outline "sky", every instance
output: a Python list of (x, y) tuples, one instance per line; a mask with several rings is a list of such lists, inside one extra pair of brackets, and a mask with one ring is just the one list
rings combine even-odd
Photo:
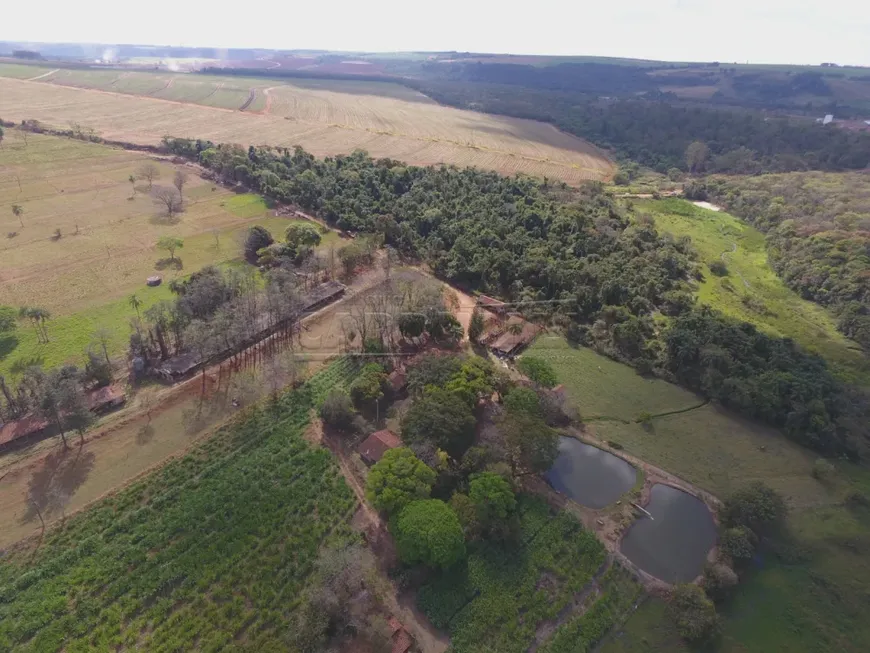
[(40, 0), (37, 11), (27, 2), (16, 0), (5, 3), (0, 20), (0, 40), (35, 42), (120, 43), (282, 49), (314, 49), (381, 52), (400, 51), (464, 51), (530, 54), (609, 56), (677, 61), (704, 61), (815, 64), (831, 61), (844, 65), (870, 65), (870, 11), (861, 0), (630, 0), (603, 3), (584, 0), (538, 0), (522, 2), (506, 0), (441, 0), (423, 3), (406, 0), (247, 0), (241, 3), (216, 0), (150, 0), (133, 4), (109, 0)]

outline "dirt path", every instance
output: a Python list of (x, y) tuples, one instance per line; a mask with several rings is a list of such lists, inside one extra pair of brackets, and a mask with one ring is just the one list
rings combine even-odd
[(267, 114), (271, 113), (273, 98), (271, 94), (271, 91), (278, 87), (274, 86), (263, 89), (266, 103), (264, 109), (257, 113)]
[[(732, 254), (736, 252), (738, 247), (737, 243), (733, 241), (732, 245), (732, 249), (721, 253), (720, 258), (723, 263), (727, 263), (726, 259), (726, 255), (730, 253)], [(751, 286), (742, 275), (738, 270), (734, 270), (735, 274), (740, 278), (746, 288), (751, 288)]]
[(239, 111), (245, 111), (254, 101), (256, 97), (256, 89), (251, 88), (249, 92), (249, 96), (242, 106), (239, 109)]
[(28, 79), (25, 81), (34, 81), (39, 80), (54, 74), (55, 73), (59, 71), (59, 69), (55, 69), (45, 73)]

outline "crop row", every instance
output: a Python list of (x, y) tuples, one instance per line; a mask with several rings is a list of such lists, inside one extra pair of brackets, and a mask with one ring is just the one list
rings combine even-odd
[(612, 628), (623, 621), (642, 591), (640, 584), (635, 581), (631, 574), (618, 564), (614, 562), (599, 582), (601, 593), (586, 611), (561, 625), (544, 645), (539, 649), (540, 653), (583, 653), (593, 649)]
[(353, 537), (346, 520), (356, 504), (327, 451), (310, 448), (301, 436), (311, 410), (330, 386), (348, 382), (356, 367), (341, 360), (314, 377), (305, 387), (288, 393), (272, 404), (250, 411), (190, 453), (70, 521), (66, 527), (49, 533), (32, 562), (20, 555), (0, 563), (0, 649), (25, 648), (42, 651), (68, 651), (138, 649), (156, 651), (200, 649), (216, 651), (241, 637), (263, 648), (282, 646), (286, 625), (298, 602), (323, 542)]

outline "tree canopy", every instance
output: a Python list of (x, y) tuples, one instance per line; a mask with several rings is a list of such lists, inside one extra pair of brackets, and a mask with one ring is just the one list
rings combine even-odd
[(381, 459), (370, 470), (366, 486), (366, 499), (379, 510), (391, 515), (397, 513), (409, 503), (416, 500), (428, 498), (436, 478), (435, 472), (418, 458), (409, 448), (400, 447), (386, 451)]
[(400, 513), (395, 523), (394, 531), (399, 554), (405, 563), (422, 563), (430, 567), (446, 569), (452, 566), (465, 557), (465, 544), (463, 531), (456, 513), (443, 501), (434, 499), (411, 502)]

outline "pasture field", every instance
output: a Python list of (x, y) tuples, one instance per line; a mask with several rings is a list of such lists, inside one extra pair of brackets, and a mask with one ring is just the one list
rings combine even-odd
[[(836, 651), (855, 653), (870, 648), (870, 626), (865, 618), (866, 588), (870, 580), (870, 509), (844, 505), (846, 492), (857, 489), (870, 497), (870, 471), (836, 460), (834, 477), (821, 482), (812, 476), (815, 455), (776, 432), (709, 404), (680, 413), (654, 417), (647, 426), (633, 422), (641, 405), (654, 415), (675, 404), (660, 388), (651, 393), (631, 368), (543, 336), (529, 351), (544, 358), (551, 350), (551, 361), (570, 398), (582, 406), (605, 407), (614, 412), (621, 406), (609, 398), (622, 397), (621, 412), (587, 424), (587, 429), (600, 439), (619, 443), (630, 453), (722, 497), (752, 481), (762, 481), (783, 493), (789, 506), (788, 535), (765, 552), (745, 574), (734, 598), (721, 611), (724, 617), (722, 651), (745, 653)], [(650, 599), (625, 623), (624, 632), (610, 635), (601, 650), (605, 653), (631, 653), (684, 650), (658, 599)], [(650, 410), (650, 396), (661, 396), (662, 410)], [(667, 384), (678, 398), (685, 391)], [(624, 368), (623, 372), (611, 371), (613, 365)]]
[(141, 480), (49, 530), (42, 540), (8, 551), (0, 564), (0, 647), (4, 650), (74, 651), (95, 650), (217, 650), (242, 644), (251, 650), (288, 650), (289, 625), (323, 544), (351, 540), (349, 518), (357, 504), (327, 449), (311, 449), (302, 436), (312, 409), (333, 385), (351, 380), (356, 367), (344, 359), (323, 370), (299, 390), (289, 392), (267, 408), (250, 409), (206, 441)]
[[(147, 182), (137, 181), (135, 194), (128, 179), (144, 163), (154, 163), (161, 173), (154, 185), (169, 185), (177, 166), (136, 153), (69, 139), (29, 133), (26, 146), (20, 131), (8, 130), (0, 155), (0, 233), (5, 234), (0, 247), (0, 305), (39, 305), (54, 315), (48, 326), (51, 342), (40, 345), (34, 332), (23, 322), (14, 334), (0, 341), (0, 373), (15, 375), (30, 363), (41, 363), (49, 367), (79, 359), (98, 327), (111, 331), (110, 354), (122, 351), (127, 343), (129, 319), (136, 315), (126, 299), (134, 293), (143, 304), (140, 311), (170, 296), (167, 284), (151, 289), (143, 281), (152, 274), (162, 274), (165, 282), (212, 264), (235, 260), (241, 256), (241, 241), (250, 224), (261, 224), (279, 236), (292, 220), (269, 216), (269, 209), (259, 196), (233, 193), (200, 179), (192, 169), (184, 194), (187, 206), (176, 222), (170, 225), (147, 191)], [(175, 254), (181, 263), (166, 264), (167, 253), (154, 247), (163, 234), (183, 237), (184, 247)], [(15, 203), (25, 210), (19, 220), (10, 210)], [(327, 234), (324, 244), (335, 241), (336, 234)], [(61, 229), (61, 238), (56, 238), (55, 230)]]
[[(734, 318), (754, 324), (772, 335), (791, 338), (805, 348), (824, 357), (843, 380), (870, 385), (870, 365), (857, 346), (837, 331), (834, 318), (825, 308), (802, 298), (786, 286), (769, 264), (763, 234), (731, 215), (696, 206), (685, 200), (670, 198), (661, 200), (635, 200), (635, 206), (639, 211), (653, 216), (657, 229), (675, 236), (689, 236), (704, 266), (704, 278), (697, 288), (698, 300)], [(721, 278), (710, 272), (709, 265), (716, 261), (725, 262), (729, 273)]]
[(541, 335), (527, 351), (528, 355), (544, 359), (552, 365), (572, 402), (576, 406), (584, 420), (608, 419), (625, 420), (635, 420), (644, 412), (654, 415), (666, 412), (683, 410), (703, 403), (703, 399), (689, 391), (660, 379), (642, 377), (632, 368), (603, 356), (588, 348), (571, 346), (564, 337), (553, 335)]
[(56, 127), (66, 127), (71, 121), (93, 129), (107, 139), (156, 145), (163, 136), (193, 137), (250, 145), (301, 146), (318, 156), (336, 155), (363, 148), (376, 158), (389, 157), (419, 166), (443, 163), (492, 169), (505, 174), (523, 173), (576, 183), (589, 179), (608, 179), (614, 166), (603, 151), (550, 125), (534, 121), (490, 115), (438, 105), (425, 96), (400, 85), (381, 82), (317, 80), (272, 80), (260, 78), (105, 70), (62, 70), (35, 81), (22, 81), (19, 65), (7, 75), (7, 64), (0, 64), (0, 116), (8, 120), (36, 119)]
[[(565, 512), (555, 515), (540, 499), (524, 496), (520, 498), (521, 543), (508, 548), (483, 543), (474, 545), (465, 564), (442, 574), (418, 591), (418, 604), (435, 626), (451, 634), (451, 651), (462, 653), (491, 651), (523, 653), (535, 642), (544, 644), (539, 650), (555, 653), (590, 649), (627, 610), (632, 600), (619, 600), (639, 594), (640, 586), (614, 565), (598, 578), (606, 559), (604, 547), (591, 532), (584, 530), (575, 518)], [(589, 590), (588, 599), (578, 602), (584, 591)]]

